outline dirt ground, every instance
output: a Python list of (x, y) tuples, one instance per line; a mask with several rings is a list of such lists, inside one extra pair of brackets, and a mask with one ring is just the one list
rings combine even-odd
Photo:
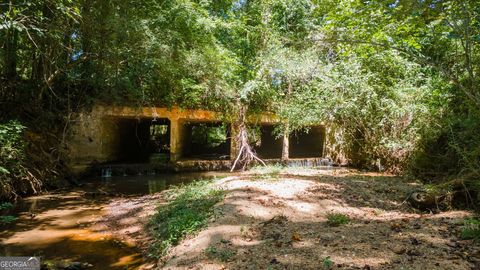
[[(458, 238), (464, 218), (472, 214), (466, 211), (449, 211), (436, 214), (417, 211), (404, 202), (407, 194), (420, 186), (418, 182), (395, 176), (344, 170), (287, 169), (273, 174), (254, 172), (230, 176), (214, 181), (217, 186), (226, 190), (225, 200), (217, 205), (207, 228), (183, 241), (171, 251), (167, 260), (157, 267), (164, 269), (460, 269), (480, 269), (480, 244)], [(113, 200), (107, 208), (107, 214), (101, 224), (102, 229), (111, 231), (113, 235), (146, 249), (149, 243), (148, 232), (144, 231), (144, 226), (158, 203), (164, 202), (163, 193), (132, 199), (126, 198)], [(347, 224), (335, 227), (327, 224), (327, 214), (340, 213), (348, 216), (351, 221)]]

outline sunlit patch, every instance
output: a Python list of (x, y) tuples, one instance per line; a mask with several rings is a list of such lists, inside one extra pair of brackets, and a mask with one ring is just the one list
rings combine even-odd
[(313, 213), (318, 209), (316, 205), (310, 203), (302, 202), (297, 202), (293, 201), (288, 203), (288, 206), (295, 209), (295, 210), (306, 213)]
[(282, 181), (278, 182), (251, 181), (245, 180), (230, 181), (225, 183), (226, 187), (231, 190), (238, 189), (255, 189), (269, 192), (273, 196), (277, 196), (283, 198), (293, 198), (297, 193), (305, 191), (306, 189), (314, 184), (314, 182), (297, 179), (282, 179)]
[(116, 267), (127, 266), (141, 263), (142, 262), (141, 255), (139, 254), (134, 254), (130, 255), (121, 257), (118, 261), (113, 264), (112, 264), (109, 266)]
[(376, 257), (364, 256), (360, 254), (356, 254), (353, 252), (344, 252), (343, 256), (341, 255), (332, 255), (332, 260), (337, 264), (353, 265), (359, 267), (357, 268), (363, 267), (367, 265), (373, 268), (381, 267), (382, 265), (390, 263), (393, 258), (382, 254), (382, 257)]

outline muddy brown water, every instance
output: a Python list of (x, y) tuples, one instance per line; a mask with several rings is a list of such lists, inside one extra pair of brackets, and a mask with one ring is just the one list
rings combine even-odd
[(199, 179), (211, 178), (223, 175), (226, 173), (187, 173), (116, 177), (105, 179), (89, 179), (82, 181), (82, 186), (73, 188), (61, 190), (38, 196), (30, 197), (17, 202), (8, 214), (18, 217), (16, 221), (0, 228), (0, 256), (40, 256), (42, 260), (59, 265), (71, 262), (84, 262), (94, 265), (89, 269), (139, 269), (144, 263), (144, 259), (136, 247), (120, 241), (95, 229), (95, 225), (104, 214), (105, 206), (109, 200), (118, 196), (127, 196), (136, 197), (161, 191), (173, 186)]

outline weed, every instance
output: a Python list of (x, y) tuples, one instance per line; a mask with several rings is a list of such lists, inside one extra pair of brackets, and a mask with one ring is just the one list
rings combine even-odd
[(349, 217), (346, 215), (339, 213), (331, 213), (327, 215), (327, 223), (329, 226), (336, 227), (341, 225), (348, 224), (350, 221)]
[(468, 239), (480, 240), (480, 220), (473, 218), (467, 218), (464, 223), (464, 225), (461, 232), (461, 238), (465, 240)]
[(154, 241), (151, 248), (150, 256), (158, 258), (165, 256), (170, 247), (177, 244), (188, 235), (195, 233), (206, 226), (208, 220), (213, 214), (213, 206), (223, 199), (224, 191), (213, 188), (209, 181), (196, 181), (192, 183), (175, 189), (176, 193), (172, 201), (166, 205), (162, 205), (157, 209), (157, 213), (152, 218), (149, 224), (150, 230), (153, 235)]
[(330, 256), (328, 256), (322, 260), (322, 264), (324, 269), (330, 269), (332, 268), (334, 263), (331, 259)]
[(8, 216), (8, 215), (6, 216), (0, 216), (0, 225), (8, 224), (18, 219), (17, 218), (17, 217), (12, 216)]
[(8, 209), (14, 207), (12, 206), (14, 205), (9, 202), (2, 202), (4, 203), (0, 203), (0, 210)]
[(213, 246), (210, 246), (206, 248), (204, 252), (210, 259), (218, 259), (223, 262), (226, 262), (230, 260), (236, 253), (235, 251), (227, 248), (225, 249), (217, 249), (217, 248)]

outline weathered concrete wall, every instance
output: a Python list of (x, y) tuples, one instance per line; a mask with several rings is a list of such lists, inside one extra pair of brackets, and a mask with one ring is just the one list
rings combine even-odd
[[(101, 163), (115, 161), (119, 158), (119, 149), (125, 146), (124, 136), (126, 136), (126, 130), (133, 128), (130, 124), (142, 119), (145, 120), (156, 119), (168, 119), (170, 123), (170, 161), (177, 164), (182, 161), (180, 168), (191, 164), (181, 160), (183, 150), (184, 140), (187, 140), (190, 133), (186, 124), (188, 122), (218, 122), (222, 121), (222, 116), (214, 112), (202, 110), (183, 110), (175, 107), (170, 109), (166, 108), (146, 107), (138, 108), (119, 106), (94, 106), (90, 112), (83, 112), (78, 114), (72, 128), (69, 141), (70, 165), (75, 172), (81, 172), (94, 163)], [(275, 123), (279, 122), (278, 118), (271, 114), (265, 114), (249, 117), (249, 121), (260, 124)], [(237, 148), (235, 144), (236, 128), (232, 123), (230, 132), (231, 138), (231, 146), (230, 157), (233, 161), (237, 153)], [(223, 161), (223, 163), (230, 161)]]

